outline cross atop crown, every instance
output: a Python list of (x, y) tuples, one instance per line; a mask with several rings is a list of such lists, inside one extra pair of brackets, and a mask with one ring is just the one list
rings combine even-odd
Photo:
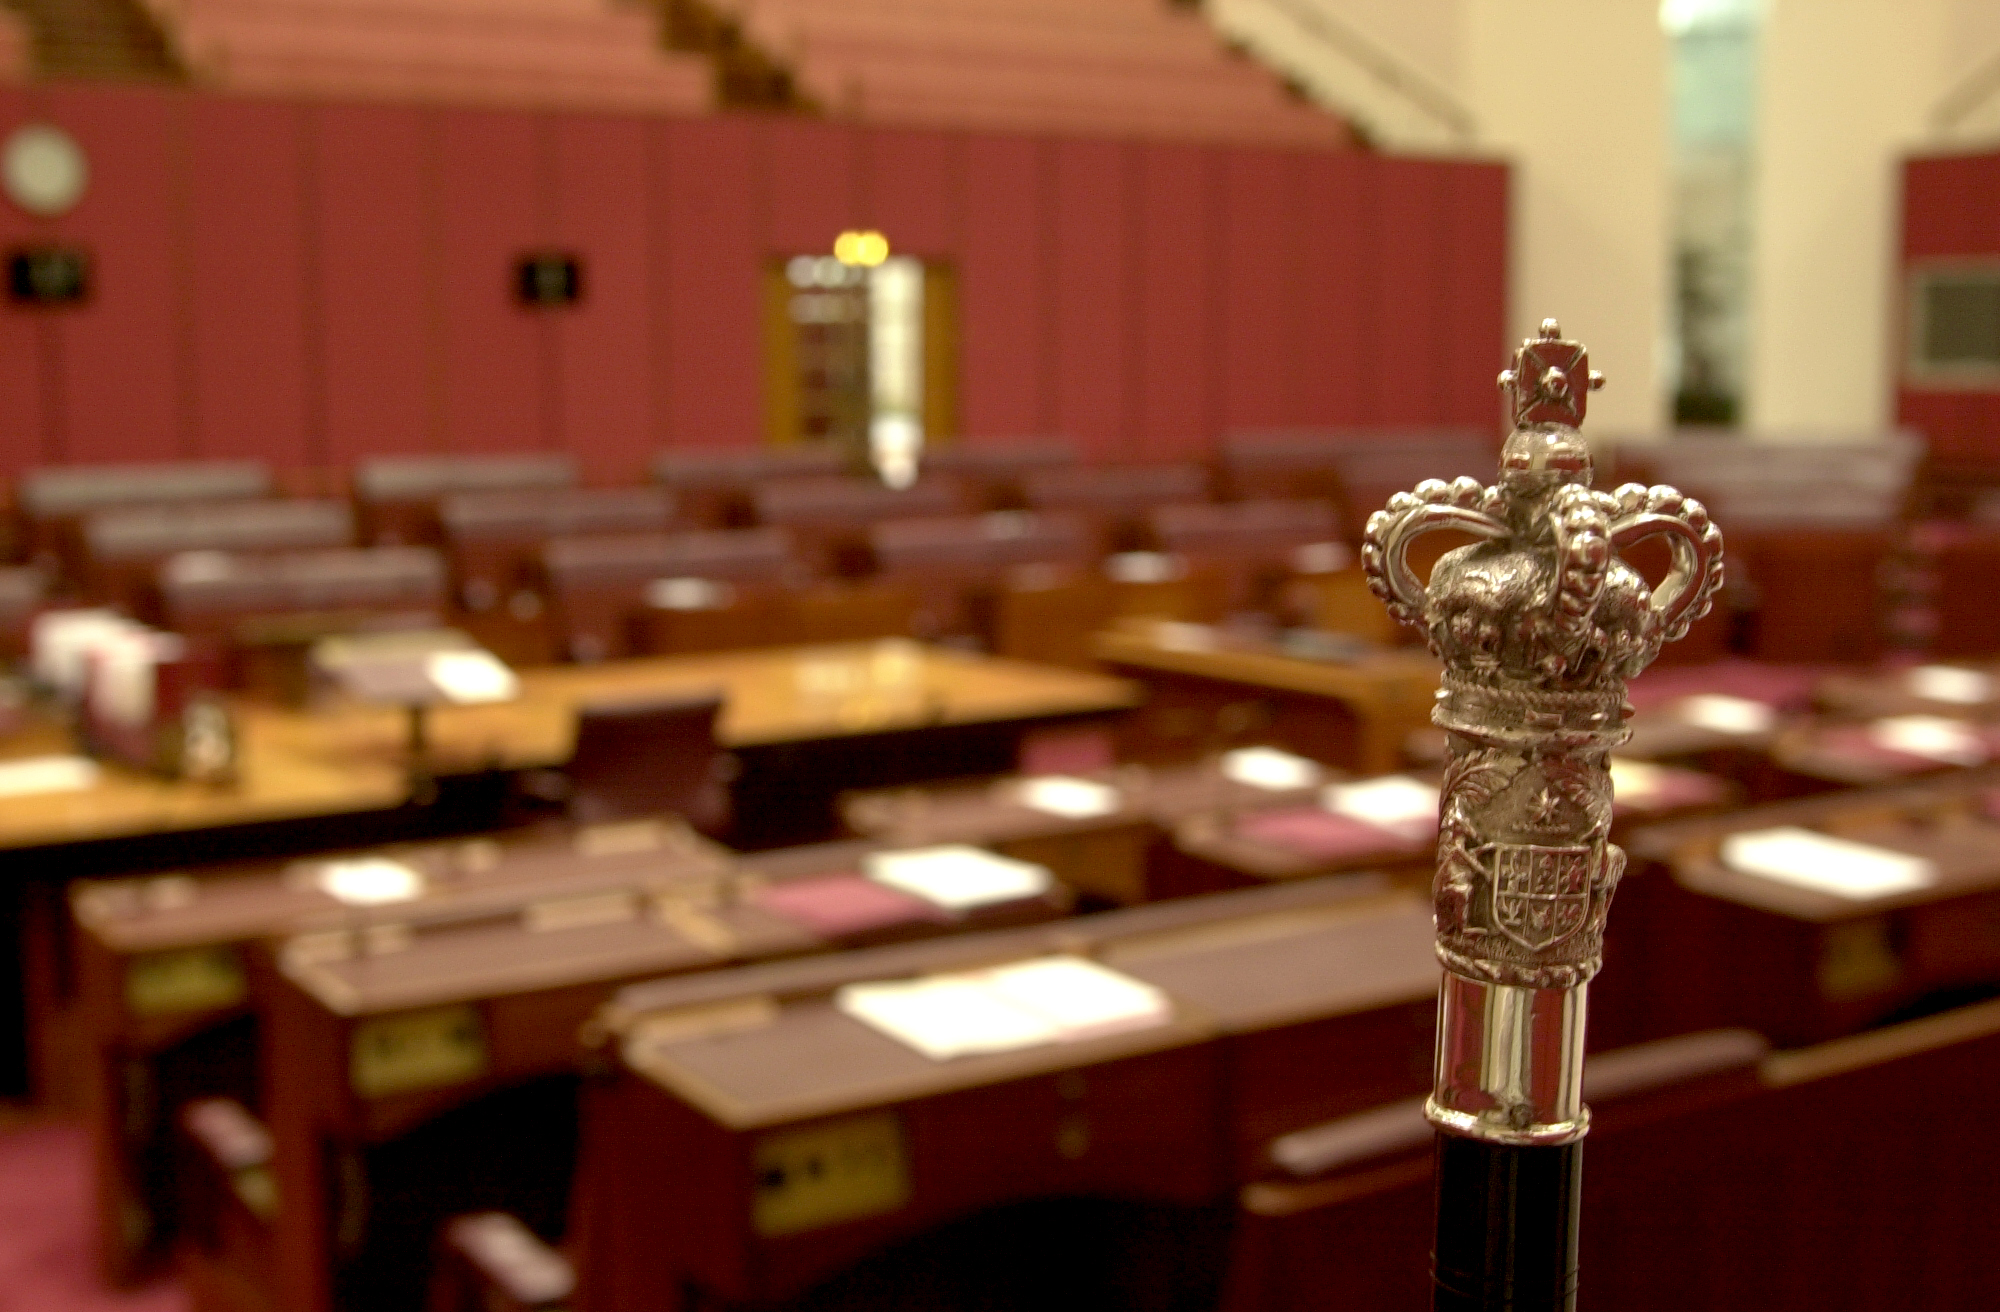
[(1588, 392), (1602, 388), (1604, 376), (1588, 368), (1588, 350), (1579, 342), (1563, 339), (1556, 319), (1543, 319), (1538, 338), (1525, 340), (1516, 352), (1513, 367), (1499, 374), (1499, 386), (1511, 396), (1514, 425), (1519, 429), (1542, 424), (1556, 424), (1579, 428), (1586, 414)]

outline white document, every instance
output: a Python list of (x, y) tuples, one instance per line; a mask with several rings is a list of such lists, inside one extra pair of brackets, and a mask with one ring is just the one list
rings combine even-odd
[(1221, 771), (1226, 779), (1242, 785), (1275, 791), (1309, 788), (1319, 783), (1323, 772), (1317, 762), (1272, 747), (1249, 747), (1228, 751), (1221, 757)]
[(1043, 813), (1069, 819), (1089, 819), (1115, 814), (1120, 808), (1120, 797), (1116, 789), (1101, 783), (1069, 776), (1052, 775), (1028, 778), (1019, 784), (1016, 796), (1021, 805)]
[(864, 874), (874, 881), (922, 899), (948, 912), (961, 913), (989, 905), (1046, 895), (1054, 885), (1049, 870), (1039, 865), (1007, 858), (966, 845), (945, 845), (936, 847), (869, 854), (863, 860)]
[(1053, 1024), (1004, 1000), (970, 976), (946, 976), (914, 981), (846, 985), (835, 992), (835, 1005), (840, 1011), (936, 1061), (1038, 1046), (1057, 1041)]
[(96, 785), (101, 777), (98, 765), (87, 757), (65, 755), (26, 758), (0, 763), (0, 798), (85, 790)]
[(1165, 994), (1152, 986), (1077, 956), (1052, 956), (988, 970), (944, 975), (919, 980), (848, 985), (835, 992), (835, 1004), (841, 1011), (937, 1061), (1091, 1038), (1162, 1023), (1171, 1018), (1171, 1005)]
[(1329, 811), (1414, 839), (1421, 839), (1435, 829), (1438, 814), (1439, 794), (1436, 788), (1404, 775), (1391, 775), (1356, 783), (1329, 785), (1322, 793), (1322, 805)]
[(451, 703), (464, 705), (501, 702), (514, 699), (519, 693), (519, 682), (515, 674), (492, 653), (482, 650), (451, 650), (431, 653), (426, 659), (425, 670), (427, 677)]
[(1976, 705), (1990, 701), (1993, 696), (1993, 680), (1985, 673), (1953, 666), (1923, 665), (1908, 670), (1905, 684), (1911, 693), (1927, 700), (1951, 704)]
[(1936, 883), (1936, 866), (1927, 859), (1830, 836), (1799, 827), (1788, 826), (1729, 835), (1720, 846), (1723, 863), (1738, 872), (1848, 898), (1865, 899), (1915, 891)]
[(1989, 755), (1985, 742), (1973, 728), (1963, 722), (1937, 716), (1909, 715), (1889, 717), (1873, 722), (1869, 727), (1870, 740), (1882, 748), (1961, 766), (1973, 766), (1985, 762)]
[(1750, 699), (1720, 694), (1696, 694), (1682, 699), (1676, 704), (1675, 715), (1683, 722), (1696, 727), (1727, 734), (1752, 735), (1768, 733), (1777, 725), (1776, 711), (1767, 704)]
[(415, 899), (425, 891), (426, 881), (420, 872), (405, 864), (383, 858), (359, 858), (351, 860), (325, 862), (319, 868), (315, 884), (320, 890), (343, 904), (355, 906), (377, 906)]

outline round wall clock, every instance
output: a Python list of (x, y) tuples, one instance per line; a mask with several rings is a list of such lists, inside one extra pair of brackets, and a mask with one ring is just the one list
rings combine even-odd
[(44, 218), (64, 214), (82, 199), (89, 181), (89, 164), (80, 146), (68, 133), (50, 124), (28, 124), (11, 133), (0, 153), (0, 180), (9, 199), (25, 211)]

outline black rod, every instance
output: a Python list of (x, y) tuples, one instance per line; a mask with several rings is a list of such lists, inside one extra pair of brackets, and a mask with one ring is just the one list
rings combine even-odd
[(1572, 1312), (1576, 1305), (1582, 1141), (1551, 1147), (1513, 1147), (1441, 1132), (1436, 1136), (1436, 1240), (1433, 1252), (1434, 1312)]

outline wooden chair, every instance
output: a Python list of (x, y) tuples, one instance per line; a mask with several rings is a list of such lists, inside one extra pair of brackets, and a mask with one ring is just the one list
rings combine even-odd
[(871, 527), (887, 521), (954, 515), (966, 509), (966, 491), (957, 480), (943, 477), (921, 478), (909, 488), (895, 489), (867, 477), (790, 478), (766, 483), (754, 490), (754, 505), (759, 524), (790, 530), (800, 559), (819, 577), (860, 576), (869, 570), (867, 539)]
[(160, 601), (155, 589), (158, 568), (166, 559), (185, 551), (220, 551), (262, 553), (344, 548), (354, 545), (354, 515), (347, 502), (330, 500), (244, 500), (231, 502), (125, 508), (92, 513), (82, 524), (85, 582), (91, 600), (111, 604), (146, 618), (158, 617)]
[(1154, 547), (1146, 535), (1145, 516), (1157, 506), (1204, 502), (1210, 499), (1209, 471), (1196, 463), (1156, 465), (1084, 466), (1037, 471), (1023, 480), (1024, 499), (1033, 510), (1070, 512), (1090, 521), (1104, 554)]
[[(674, 634), (738, 637), (719, 645), (760, 645), (771, 640), (767, 610), (770, 597), (799, 578), (790, 534), (783, 529), (758, 528), (552, 540), (542, 550), (541, 567), (561, 652), (571, 660), (593, 661), (643, 653), (717, 649), (699, 640), (676, 645)], [(678, 580), (699, 581), (685, 590), (698, 594), (683, 606), (671, 595), (649, 604), (648, 589), (657, 582)]]
[(360, 516), (363, 541), (372, 545), (432, 545), (443, 540), (437, 509), (443, 497), (460, 492), (570, 488), (578, 482), (579, 470), (573, 457), (555, 454), (468, 456), (388, 456), (365, 459), (354, 469), (353, 494)]
[(893, 521), (875, 526), (869, 533), (869, 543), (879, 577), (914, 586), (923, 600), (916, 631), (923, 637), (975, 637), (983, 643), (990, 642), (993, 595), (1010, 574), (1027, 565), (1079, 571), (1087, 566), (1095, 554), (1085, 520), (1070, 514), (1002, 511), (977, 516)]
[(716, 739), (716, 723), (725, 703), (720, 693), (699, 696), (584, 705), (578, 711), (575, 749), (565, 769), (570, 785), (568, 808), (572, 821), (586, 826), (672, 815), (680, 816), (699, 831), (713, 833), (727, 827), (730, 810), (724, 756)]
[(661, 452), (652, 463), (653, 480), (675, 494), (684, 520), (692, 526), (715, 529), (748, 526), (756, 522), (753, 500), (754, 489), (764, 482), (788, 478), (838, 476), (846, 470), (843, 453), (828, 445), (800, 445), (780, 448), (685, 448)]

